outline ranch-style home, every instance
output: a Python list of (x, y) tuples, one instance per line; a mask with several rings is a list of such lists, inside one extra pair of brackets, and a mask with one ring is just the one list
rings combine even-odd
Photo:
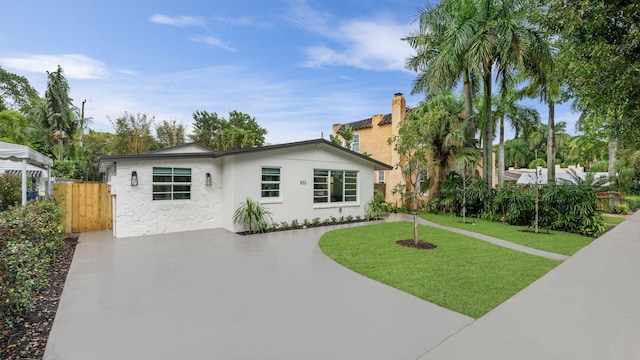
[(133, 155), (114, 155), (101, 157), (99, 167), (110, 187), (113, 213), (113, 231), (115, 238), (222, 227), (231, 231), (247, 230), (232, 223), (233, 212), (248, 198), (260, 202), (270, 211), (274, 223), (310, 220), (315, 218), (326, 219), (332, 217), (364, 216), (367, 205), (374, 193), (374, 171), (390, 170), (392, 166), (321, 139), (218, 152), (195, 143), (191, 143)]

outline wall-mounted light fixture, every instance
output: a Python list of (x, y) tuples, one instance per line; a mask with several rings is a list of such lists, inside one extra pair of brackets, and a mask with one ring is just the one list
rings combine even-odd
[(131, 186), (138, 186), (138, 178), (137, 173), (136, 171), (132, 171), (131, 176)]
[(212, 177), (210, 173), (206, 173), (205, 178), (205, 185), (207, 186), (211, 186), (212, 184)]

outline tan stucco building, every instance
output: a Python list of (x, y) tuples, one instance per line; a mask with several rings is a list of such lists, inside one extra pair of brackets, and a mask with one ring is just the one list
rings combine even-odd
[[(374, 175), (375, 190), (385, 193), (386, 200), (396, 205), (401, 205), (402, 200), (398, 194), (393, 194), (394, 187), (398, 184), (403, 184), (411, 191), (411, 185), (404, 178), (400, 169), (396, 165), (400, 162), (400, 158), (393, 145), (389, 143), (389, 139), (398, 134), (399, 125), (405, 118), (408, 110), (404, 96), (400, 93), (396, 93), (391, 103), (391, 114), (375, 114), (370, 118), (343, 124), (333, 124), (332, 134), (336, 135), (339, 130), (347, 124), (353, 128), (354, 138), (350, 148), (354, 151), (369, 155), (374, 159), (393, 166), (392, 170), (377, 171)], [(436, 185), (434, 181), (429, 192), (418, 198), (425, 201)], [(482, 176), (481, 160), (474, 173), (477, 177)], [(424, 175), (429, 176), (432, 169), (425, 169)]]

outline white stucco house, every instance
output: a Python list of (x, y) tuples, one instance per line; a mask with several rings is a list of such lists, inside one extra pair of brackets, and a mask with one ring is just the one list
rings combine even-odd
[(115, 238), (221, 227), (233, 231), (246, 230), (233, 224), (232, 217), (235, 210), (248, 198), (262, 203), (271, 213), (274, 222), (311, 220), (315, 218), (326, 219), (331, 217), (364, 216), (367, 204), (374, 195), (374, 171), (391, 170), (391, 166), (321, 139), (252, 148), (217, 152), (195, 143), (190, 143), (135, 155), (114, 155), (101, 157), (99, 167), (110, 187), (113, 213), (113, 230)]

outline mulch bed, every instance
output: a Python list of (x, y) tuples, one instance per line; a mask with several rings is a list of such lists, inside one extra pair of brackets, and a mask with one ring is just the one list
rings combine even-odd
[(418, 242), (417, 247), (413, 239), (408, 239), (406, 240), (400, 240), (396, 241), (397, 244), (402, 246), (414, 248), (419, 249), (425, 249), (425, 250), (438, 248), (438, 247), (434, 244), (420, 240)]
[(15, 324), (12, 328), (0, 330), (0, 359), (6, 360), (15, 359), (42, 359), (48, 338), (58, 306), (60, 298), (77, 243), (77, 234), (73, 234), (64, 241), (63, 246), (59, 249), (57, 259), (50, 267), (49, 286), (41, 289), (37, 296), (33, 311), (20, 322)]

